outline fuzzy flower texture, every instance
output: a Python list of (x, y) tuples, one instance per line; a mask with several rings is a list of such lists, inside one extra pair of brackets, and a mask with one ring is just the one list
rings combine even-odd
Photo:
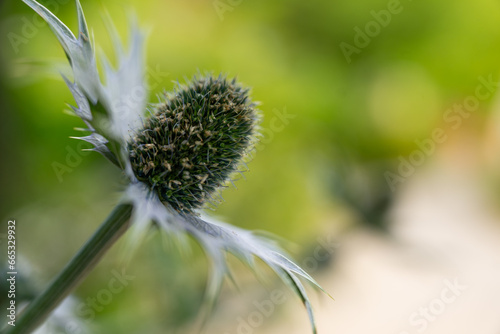
[(122, 201), (133, 205), (130, 234), (137, 243), (153, 223), (163, 229), (173, 241), (183, 245), (187, 236), (191, 236), (201, 244), (213, 265), (207, 288), (207, 298), (210, 306), (216, 298), (225, 275), (229, 273), (225, 255), (230, 252), (252, 268), (256, 267), (255, 258), (261, 259), (291, 288), (298, 294), (307, 309), (314, 333), (316, 331), (312, 310), (301, 279), (321, 289), (314, 279), (292, 261), (273, 240), (216, 220), (205, 215), (203, 210), (208, 204), (217, 202), (218, 193), (238, 173), (242, 171), (245, 159), (252, 150), (259, 118), (255, 103), (250, 100), (249, 91), (238, 83), (223, 76), (198, 76), (185, 85), (178, 85), (174, 92), (159, 97), (159, 103), (148, 106), (143, 61), (144, 35), (133, 21), (130, 35), (129, 50), (125, 52), (113, 25), (108, 23), (118, 62), (115, 70), (103, 56), (100, 60), (103, 66), (105, 81), (100, 78), (91, 39), (80, 3), (76, 0), (79, 29), (77, 37), (50, 11), (34, 0), (22, 0), (46, 21), (58, 39), (68, 58), (73, 72), (73, 80), (63, 77), (77, 102), (72, 111), (86, 123), (88, 135), (77, 138), (92, 143), (94, 149), (122, 170), (129, 180)]
[(235, 79), (229, 81), (221, 76), (214, 78), (209, 76), (205, 78), (196, 78), (187, 86), (179, 88), (175, 93), (167, 95), (165, 101), (157, 106), (153, 115), (145, 123), (144, 128), (137, 133), (129, 144), (130, 160), (136, 177), (154, 190), (162, 201), (166, 202), (178, 212), (192, 214), (194, 209), (200, 208), (208, 201), (214, 200), (212, 194), (222, 187), (236, 170), (251, 146), (258, 117), (254, 105), (248, 97), (248, 90), (240, 86)]

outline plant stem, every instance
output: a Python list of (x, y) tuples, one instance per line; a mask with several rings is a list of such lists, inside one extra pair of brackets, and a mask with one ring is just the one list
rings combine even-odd
[(28, 334), (35, 330), (80, 282), (86, 277), (107, 251), (129, 227), (129, 220), (133, 207), (129, 204), (119, 204), (112, 212), (106, 220), (73, 258), (51, 283), (47, 289), (24, 309), (20, 316), (16, 321), (15, 327), (12, 327), (8, 334)]

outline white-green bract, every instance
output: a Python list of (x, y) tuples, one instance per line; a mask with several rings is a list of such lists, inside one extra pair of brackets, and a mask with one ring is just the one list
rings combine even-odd
[(76, 0), (79, 28), (77, 37), (55, 16), (51, 12), (34, 0), (22, 0), (45, 20), (57, 37), (67, 56), (72, 68), (74, 81), (64, 78), (75, 99), (77, 106), (71, 108), (86, 124), (90, 135), (77, 138), (87, 141), (94, 146), (93, 150), (100, 153), (126, 173), (129, 182), (123, 201), (133, 204), (131, 223), (134, 235), (143, 235), (151, 224), (157, 224), (177, 240), (182, 240), (188, 235), (192, 236), (202, 245), (213, 264), (212, 274), (207, 286), (207, 296), (209, 301), (215, 300), (224, 278), (229, 272), (226, 262), (225, 253), (230, 252), (252, 268), (256, 267), (255, 258), (259, 258), (272, 268), (281, 279), (297, 292), (307, 309), (314, 332), (316, 332), (311, 306), (300, 278), (304, 279), (321, 289), (314, 279), (286, 256), (273, 240), (257, 236), (253, 233), (209, 218), (202, 213), (190, 215), (180, 215), (165, 204), (147, 186), (136, 179), (130, 165), (127, 143), (133, 133), (141, 127), (147, 107), (143, 59), (144, 35), (134, 22), (131, 29), (129, 51), (125, 52), (119, 39), (111, 24), (110, 29), (118, 61), (117, 70), (113, 69), (105, 58), (101, 59), (104, 68), (105, 84), (99, 77), (93, 45), (80, 3)]

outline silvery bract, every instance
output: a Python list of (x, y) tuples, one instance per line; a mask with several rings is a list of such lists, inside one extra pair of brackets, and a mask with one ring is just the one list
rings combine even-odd
[(289, 259), (273, 240), (257, 236), (253, 233), (209, 218), (198, 210), (188, 214), (176, 211), (168, 203), (162, 202), (155, 192), (150, 189), (148, 185), (137, 180), (132, 169), (128, 144), (143, 125), (147, 108), (147, 91), (143, 74), (144, 68), (143, 61), (144, 33), (133, 24), (130, 35), (129, 51), (125, 52), (119, 39), (110, 24), (110, 29), (118, 61), (117, 70), (113, 69), (105, 58), (101, 59), (104, 68), (105, 84), (100, 80), (93, 46), (80, 3), (76, 0), (79, 28), (77, 37), (52, 13), (34, 0), (23, 0), (45, 20), (56, 35), (68, 58), (72, 68), (74, 81), (64, 78), (75, 99), (77, 106), (71, 108), (85, 123), (90, 135), (78, 138), (89, 142), (94, 146), (93, 150), (100, 153), (117, 166), (128, 176), (129, 182), (123, 201), (133, 203), (132, 224), (133, 235), (143, 235), (151, 224), (157, 224), (176, 240), (183, 240), (187, 234), (192, 236), (202, 245), (213, 264), (212, 274), (208, 284), (207, 295), (210, 305), (215, 300), (225, 275), (229, 273), (224, 252), (231, 252), (248, 265), (255, 269), (255, 257), (259, 258), (272, 268), (282, 280), (298, 293), (307, 309), (315, 333), (316, 331), (311, 306), (300, 278), (304, 279), (321, 289), (314, 279)]

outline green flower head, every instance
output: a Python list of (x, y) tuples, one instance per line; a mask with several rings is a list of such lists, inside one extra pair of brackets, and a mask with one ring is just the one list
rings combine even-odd
[(183, 213), (192, 213), (193, 209), (201, 208), (207, 201), (213, 202), (215, 192), (226, 184), (252, 146), (258, 115), (255, 107), (248, 95), (248, 89), (244, 88), (234, 80), (229, 80), (225, 77), (206, 76), (193, 79), (188, 85), (178, 87), (174, 93), (165, 94), (163, 102), (156, 105), (150, 118), (146, 120), (143, 128), (139, 130), (129, 143), (130, 161), (134, 172), (138, 180), (148, 184), (150, 188), (155, 190), (161, 200), (168, 203), (177, 211)]

